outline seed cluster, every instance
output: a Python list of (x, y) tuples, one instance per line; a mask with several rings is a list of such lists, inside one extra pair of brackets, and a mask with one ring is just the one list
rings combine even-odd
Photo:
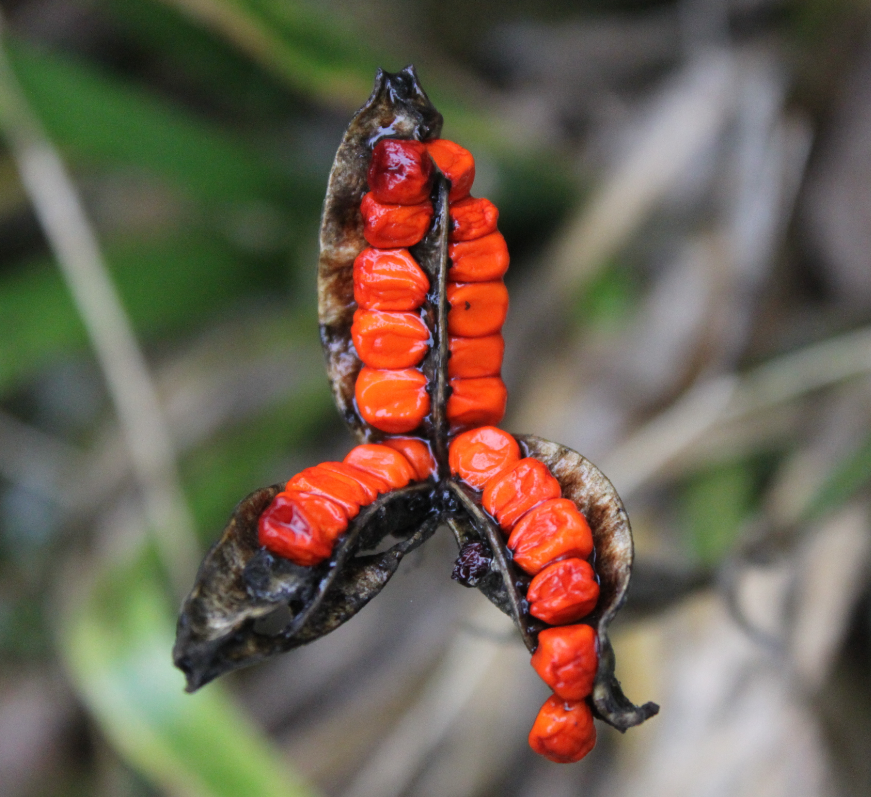
[(532, 657), (532, 666), (554, 693), (540, 711), (529, 737), (530, 747), (555, 762), (579, 761), (594, 746), (596, 736), (590, 707), (585, 699), (591, 694), (598, 665), (596, 632), (589, 625), (573, 624), (590, 613), (598, 600), (599, 589), (593, 569), (587, 560), (593, 552), (592, 534), (586, 520), (572, 501), (561, 497), (560, 485), (543, 463), (533, 458), (521, 458), (518, 444), (510, 434), (488, 425), (462, 433), (452, 441), (449, 451), (450, 471), (475, 490), (482, 491), (481, 503), (508, 536), (507, 547), (513, 554), (516, 565), (533, 577), (526, 594), (530, 614), (553, 626), (540, 632), (538, 646)]
[(435, 166), (450, 180), (449, 209), (451, 223), (449, 253), (451, 264), (447, 283), (450, 393), (445, 412), (452, 431), (501, 421), (508, 394), (499, 375), (505, 343), (500, 333), (507, 313), (508, 295), (502, 279), (510, 261), (504, 239), (496, 229), (499, 213), (490, 201), (469, 196), (476, 171), (471, 153), (453, 142), (439, 139), (430, 142), (384, 139), (374, 147), (368, 175), (369, 189), (361, 204), (364, 237), (369, 245), (354, 262), (354, 293), (357, 306), (350, 334), (363, 367), (354, 386), (358, 412), (368, 424), (391, 435), (415, 430), (431, 410), (426, 378), (419, 366), (434, 340), (422, 314), (430, 287), (428, 279), (408, 249), (421, 242), (430, 227), (434, 210), (429, 197)]
[(501, 329), (507, 315), (508, 295), (502, 279), (510, 263), (504, 237), (497, 231), (498, 209), (488, 200), (469, 196), (476, 168), (471, 153), (453, 142), (384, 139), (373, 148), (366, 193), (360, 206), (366, 246), (352, 265), (355, 309), (350, 337), (362, 366), (355, 383), (356, 408), (367, 423), (388, 436), (383, 443), (357, 446), (341, 463), (325, 463), (296, 474), (259, 518), (259, 542), (270, 551), (307, 567), (329, 559), (336, 541), (364, 505), (415, 480), (442, 477), (427, 442), (415, 437), (393, 437), (417, 430), (431, 410), (427, 379), (421, 365), (435, 339), (426, 321), (435, 300), (429, 278), (410, 251), (428, 235), (434, 215), (431, 197), (436, 167), (450, 182), (447, 282), (448, 394), (445, 412), (452, 440), (448, 450), (449, 470), (480, 494), (480, 504), (505, 532), (514, 563), (532, 578), (525, 595), (529, 613), (551, 626), (541, 633), (531, 664), (555, 694), (542, 708), (529, 736), (532, 748), (556, 762), (578, 761), (596, 742), (589, 703), (598, 661), (596, 634), (590, 626), (574, 624), (593, 610), (600, 590), (588, 558), (594, 549), (590, 527), (571, 499), (563, 498), (560, 485), (542, 461), (521, 455), (517, 440), (494, 426), (504, 417), (507, 392), (500, 376), (504, 345)]
[(384, 444), (366, 444), (355, 447), (341, 462), (327, 462), (308, 468), (291, 478), (260, 516), (258, 523), (258, 539), (260, 544), (275, 554), (303, 566), (313, 566), (329, 558), (336, 541), (363, 507), (375, 501), (378, 496), (428, 477), (435, 472), (435, 463), (427, 445), (420, 440), (408, 438), (391, 438)]

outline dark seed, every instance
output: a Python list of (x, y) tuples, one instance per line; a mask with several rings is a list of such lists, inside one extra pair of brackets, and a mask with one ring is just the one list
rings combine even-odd
[(469, 587), (476, 587), (481, 579), (489, 573), (492, 560), (484, 544), (480, 542), (470, 542), (463, 546), (455, 563), (451, 578), (463, 585)]

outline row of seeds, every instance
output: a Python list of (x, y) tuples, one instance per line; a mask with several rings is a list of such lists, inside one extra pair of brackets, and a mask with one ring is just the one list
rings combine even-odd
[(529, 613), (551, 626), (540, 632), (531, 664), (555, 694), (541, 708), (528, 738), (532, 749), (552, 760), (565, 763), (579, 760), (594, 747), (596, 736), (591, 710), (586, 698), (591, 694), (598, 665), (597, 636), (592, 626), (577, 623), (594, 609), (600, 593), (595, 573), (589, 561), (594, 547), (589, 525), (572, 500), (562, 497), (560, 484), (540, 460), (520, 457), (519, 445), (511, 435), (490, 425), (465, 432), (454, 439), (449, 450), (450, 471), (475, 490), (482, 491), (481, 504), (508, 536), (507, 545), (517, 566), (532, 578), (526, 593)]
[(380, 495), (405, 486), (411, 482), (425, 480), (435, 473), (435, 464), (429, 449), (421, 440), (397, 437), (388, 440), (383, 444), (366, 444), (355, 447), (341, 462), (327, 462), (305, 469), (290, 479), (258, 519), (258, 543), (273, 553), (303, 566), (313, 566), (330, 557), (337, 539), (346, 531), (351, 520), (357, 516), (362, 508), (374, 502)]
[(356, 382), (355, 397), (360, 415), (367, 423), (389, 434), (406, 433), (418, 427), (431, 409), (426, 377), (419, 367), (433, 341), (421, 312), (430, 289), (429, 280), (408, 249), (424, 239), (434, 215), (430, 195), (435, 163), (451, 182), (449, 205), (451, 221), (449, 255), (451, 262), (447, 283), (450, 393), (445, 411), (452, 431), (501, 421), (508, 395), (499, 376), (504, 348), (501, 330), (507, 312), (508, 296), (502, 278), (509, 264), (504, 238), (495, 230), (499, 212), (490, 201), (469, 196), (475, 173), (474, 159), (466, 149), (444, 139), (427, 142), (387, 139), (375, 145), (368, 174), (369, 191), (361, 203), (364, 236), (369, 246), (354, 260), (354, 294), (357, 305), (351, 330), (354, 347), (363, 365)]

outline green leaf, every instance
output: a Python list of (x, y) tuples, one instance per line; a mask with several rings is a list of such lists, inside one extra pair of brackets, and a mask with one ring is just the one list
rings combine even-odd
[(514, 138), (509, 126), (500, 118), (476, 106), (459, 80), (444, 75), (438, 59), (419, 58), (418, 54), (407, 52), (401, 41), (372, 37), (349, 21), (352, 17), (340, 14), (321, 4), (280, 0), (164, 0), (236, 46), (278, 76), (292, 89), (317, 101), (341, 108), (349, 113), (362, 105), (371, 93), (375, 72), (379, 67), (396, 72), (413, 60), (429, 96), (446, 119), (446, 134), (469, 146), (487, 143), (503, 147)]
[[(258, 287), (238, 255), (215, 237), (193, 232), (159, 239), (130, 241), (108, 247), (107, 256), (113, 277), (138, 333), (151, 337), (187, 331), (237, 301), (244, 292)], [(61, 276), (50, 260), (41, 260), (4, 275), (0, 282), (0, 394), (62, 355), (83, 350), (87, 344), (87, 336)]]
[(19, 40), (10, 43), (9, 52), (12, 64), (29, 101), (45, 126), (50, 138), (75, 155), (95, 161), (134, 166), (159, 175), (200, 199), (208, 202), (260, 199), (289, 188), (288, 175), (253, 149), (227, 133), (143, 89), (129, 85), (73, 58), (43, 51)]
[(683, 497), (683, 506), (690, 546), (702, 564), (708, 565), (716, 564), (735, 542), (743, 524), (748, 516), (754, 496), (754, 473), (747, 462), (738, 462), (723, 465), (696, 476), (687, 487)]
[[(331, 395), (320, 365), (320, 352), (316, 355), (319, 373), (304, 384), (286, 401), (271, 408), (253, 420), (210, 439), (207, 445), (187, 456), (182, 464), (185, 488), (198, 528), (205, 530), (209, 545), (214, 541), (214, 535), (226, 522), (235, 504), (248, 493), (281, 479), (274, 471), (275, 464), (283, 457), (319, 437), (325, 428), (338, 422)], [(283, 478), (289, 478), (292, 473), (284, 473)]]
[(67, 606), (60, 630), (61, 650), (80, 695), (112, 745), (136, 769), (167, 793), (213, 797), (313, 797), (314, 792), (291, 774), (267, 737), (257, 730), (218, 683), (194, 695), (184, 694), (184, 676), (172, 666), (173, 620), (158, 583), (156, 569), (150, 559), (140, 556), (133, 564), (102, 572), (84, 599)]
[(278, 77), (241, 53), (226, 40), (214, 36), (171, 6), (158, 0), (100, 0), (102, 4), (121, 29), (166, 70), (170, 70), (185, 91), (195, 90), (198, 96), (206, 98), (209, 106), (220, 109), (224, 115), (239, 119), (246, 128), (271, 120), (284, 124), (289, 110), (295, 111), (298, 104)]
[(871, 435), (869, 435), (839, 463), (835, 466), (816, 495), (812, 498), (804, 515), (805, 520), (814, 520), (846, 503), (858, 492), (871, 482)]

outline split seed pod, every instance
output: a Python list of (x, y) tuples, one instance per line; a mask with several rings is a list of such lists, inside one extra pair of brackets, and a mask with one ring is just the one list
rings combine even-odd
[[(259, 544), (258, 525), (283, 486), (277, 485), (256, 491), (239, 504), (222, 536), (207, 554), (180, 615), (173, 659), (186, 674), (189, 692), (226, 673), (318, 639), (352, 617), (383, 588), (406, 554), (427, 540), (441, 524), (451, 528), (460, 549), (454, 579), (477, 588), (513, 619), (528, 650), (534, 653), (543, 623), (529, 614), (525, 593), (532, 578), (515, 564), (504, 531), (482, 505), (482, 493), (450, 472), (449, 448), (456, 435), (470, 424), (497, 423), (504, 408), (504, 388), (497, 376), (501, 349), (500, 322), (481, 326), (480, 336), (452, 338), (449, 327), (449, 278), (452, 240), (451, 202), (480, 203), (486, 223), (475, 221), (483, 234), (494, 235), (495, 211), (477, 200), (467, 200), (474, 176), (474, 161), (462, 147), (439, 139), (443, 119), (428, 100), (411, 66), (396, 75), (378, 71), (373, 94), (353, 119), (340, 146), (329, 179), (321, 230), (318, 281), (319, 320), (329, 379), (338, 408), (360, 443), (383, 443), (399, 451), (415, 452), (417, 481), (385, 493), (359, 511), (322, 560), (310, 565), (299, 565)], [(395, 258), (416, 262), (430, 286), (425, 294), (417, 287), (410, 303), (393, 309), (416, 313), (430, 334), (427, 351), (415, 366), (427, 400), (417, 402), (413, 413), (385, 423), (376, 412), (361, 413), (359, 386), (375, 385), (379, 403), (387, 382), (378, 382), (379, 369), (367, 368), (364, 383), (358, 379), (364, 366), (356, 352), (352, 330), (358, 300), (370, 287), (358, 281), (355, 300), (355, 261), (370, 245), (366, 233), (364, 197), (373, 190), (392, 202), (405, 195), (392, 184), (369, 177), (373, 149), (384, 139), (395, 143), (379, 148), (379, 160), (402, 156), (403, 142), (415, 142), (410, 166), (415, 182), (408, 195), (430, 220), (418, 241), (397, 244)], [(539, 460), (559, 484), (562, 498), (572, 501), (591, 527), (600, 593), (594, 612), (585, 619), (597, 636), (599, 661), (590, 701), (594, 715), (623, 731), (658, 712), (656, 704), (634, 705), (624, 696), (614, 674), (614, 659), (607, 628), (625, 599), (632, 565), (632, 538), (624, 507), (609, 481), (590, 462), (569, 449), (533, 436), (514, 436), (521, 457)], [(459, 376), (449, 372), (450, 353), (476, 347), (466, 342), (478, 339), (489, 343), (485, 374), (466, 381), (492, 380), (480, 412), (466, 411), (463, 422), (450, 413), (449, 396), (476, 395), (462, 384), (467, 365)], [(505, 295), (500, 278), (508, 261), (503, 242), (493, 250), (501, 261), (483, 284), (489, 294)], [(264, 629), (264, 619), (282, 611), (287, 622), (278, 632)], [(423, 286), (424, 281), (405, 268), (395, 279)], [(431, 170), (420, 144), (434, 161)], [(411, 370), (382, 372), (393, 377)]]

